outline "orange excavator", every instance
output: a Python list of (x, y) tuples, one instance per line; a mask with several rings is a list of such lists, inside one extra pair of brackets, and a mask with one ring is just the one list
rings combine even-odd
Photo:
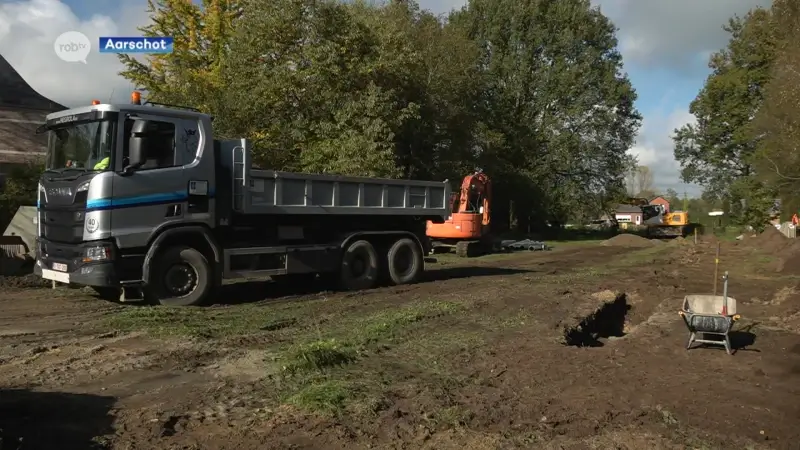
[(453, 193), (450, 200), (452, 214), (442, 223), (438, 224), (428, 221), (426, 234), (431, 239), (434, 252), (438, 250), (455, 248), (456, 254), (461, 257), (475, 256), (489, 252), (492, 248), (489, 236), (491, 193), (491, 182), (488, 176), (478, 169), (475, 173), (468, 175), (463, 179), (460, 191)]

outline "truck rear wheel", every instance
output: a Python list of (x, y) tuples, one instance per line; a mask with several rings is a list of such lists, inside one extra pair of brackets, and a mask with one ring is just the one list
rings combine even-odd
[(347, 247), (342, 256), (342, 260), (339, 280), (341, 287), (347, 290), (356, 290), (369, 289), (375, 287), (378, 282), (380, 274), (380, 261), (377, 253), (374, 247), (369, 241), (363, 240), (359, 240), (354, 242)]
[(413, 240), (409, 238), (402, 238), (393, 243), (389, 249), (387, 254), (388, 268), (388, 274), (393, 284), (400, 285), (412, 283), (417, 281), (424, 268), (424, 259), (422, 251), (417, 243)]
[(147, 288), (148, 293), (163, 306), (194, 306), (204, 304), (210, 295), (213, 287), (212, 280), (211, 268), (205, 256), (194, 248), (183, 246), (169, 247), (157, 255), (153, 263)]

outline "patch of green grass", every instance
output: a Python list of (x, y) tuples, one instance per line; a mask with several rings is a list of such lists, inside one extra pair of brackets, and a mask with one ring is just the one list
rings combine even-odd
[(333, 414), (339, 413), (356, 395), (351, 385), (345, 382), (337, 380), (325, 380), (306, 385), (301, 388), (295, 393), (291, 395), (286, 399), (285, 403), (290, 404), (302, 409), (314, 412)]
[[(181, 336), (210, 339), (260, 332), (267, 332), (295, 326), (297, 322), (296, 316), (301, 316), (300, 305), (287, 307), (258, 305), (253, 304), (219, 308), (198, 308), (151, 306), (125, 308), (106, 317), (103, 325), (122, 331), (144, 331), (156, 337), (166, 337)], [(307, 307), (307, 302), (301, 307)]]
[[(313, 340), (302, 342), (287, 349), (282, 353), (282, 359), (286, 361), (285, 370), (292, 375), (298, 372), (319, 371), (336, 366), (340, 366), (354, 362), (360, 352), (370, 345), (391, 342), (403, 336), (407, 336), (415, 325), (425, 320), (442, 316), (463, 309), (463, 305), (452, 302), (423, 302), (388, 311), (383, 311), (369, 316), (342, 321), (336, 326), (325, 330), (317, 328), (310, 335), (315, 336)], [(303, 336), (297, 338), (302, 340)]]
[(775, 257), (770, 255), (759, 255), (757, 259), (757, 263), (760, 264), (765, 264), (770, 263), (775, 261)]
[(465, 305), (460, 303), (441, 301), (435, 302), (426, 302), (414, 305), (410, 305), (396, 310), (382, 312), (360, 319), (348, 325), (348, 339), (355, 344), (362, 346), (387, 340), (391, 340), (407, 331), (409, 327), (424, 320), (435, 318), (454, 313), (464, 309)]
[(324, 371), (329, 368), (346, 365), (356, 360), (357, 354), (355, 350), (349, 347), (343, 345), (334, 339), (330, 339), (302, 344), (296, 346), (291, 349), (286, 356), (287, 364), (283, 367), (286, 372), (293, 374), (303, 371)]

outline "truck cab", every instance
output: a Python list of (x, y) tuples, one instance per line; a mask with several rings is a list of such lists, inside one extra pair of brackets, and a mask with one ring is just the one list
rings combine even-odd
[[(214, 140), (211, 117), (193, 109), (141, 103), (141, 97), (135, 92), (130, 105), (95, 104), (50, 114), (43, 128), (48, 134), (46, 165), (38, 186), (38, 234), (36, 274), (57, 282), (91, 286), (104, 298), (153, 299), (163, 304), (190, 305), (206, 302), (223, 279), (255, 274), (279, 277), (333, 273), (343, 279), (344, 256), (354, 241), (365, 241), (368, 245), (362, 254), (374, 271), (386, 269), (385, 256), (374, 256), (404, 238), (417, 268), (428, 244), (425, 235), (425, 220), (442, 221), (447, 214), (446, 199), (450, 192), (447, 183), (283, 173), (253, 168), (248, 140)], [(371, 287), (374, 282), (344, 283), (352, 287)], [(419, 276), (415, 272), (412, 277), (395, 277), (409, 282)]]

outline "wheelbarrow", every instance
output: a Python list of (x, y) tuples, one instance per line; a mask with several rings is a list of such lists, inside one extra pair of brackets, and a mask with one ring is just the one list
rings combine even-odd
[[(723, 277), (723, 295), (701, 295), (697, 294), (685, 296), (682, 308), (679, 312), (690, 332), (686, 348), (688, 351), (696, 343), (724, 346), (727, 353), (731, 356), (732, 352), (729, 335), (734, 323), (741, 318), (736, 309), (736, 299), (728, 296), (728, 274), (726, 271)], [(709, 339), (714, 336), (721, 337), (718, 339)]]

